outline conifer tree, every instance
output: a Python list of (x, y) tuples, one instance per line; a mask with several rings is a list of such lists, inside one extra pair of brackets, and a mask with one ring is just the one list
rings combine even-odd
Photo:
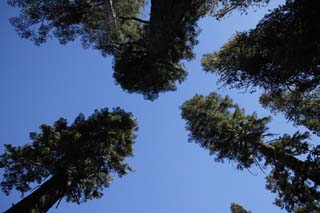
[(210, 72), (217, 73), (221, 82), (233, 88), (240, 89), (250, 89), (253, 91), (258, 88), (263, 89), (264, 93), (260, 99), (263, 106), (270, 109), (274, 112), (283, 112), (287, 119), (292, 121), (296, 124), (305, 126), (315, 134), (320, 135), (320, 86), (320, 50), (319, 46), (320, 38), (320, 27), (317, 20), (320, 18), (320, 12), (317, 8), (320, 6), (320, 2), (316, 0), (287, 0), (285, 5), (279, 7), (263, 18), (255, 28), (246, 32), (242, 32), (237, 34), (219, 50), (213, 53), (207, 54), (203, 57), (202, 64), (205, 71)]
[[(288, 120), (307, 128), (315, 135), (320, 136), (320, 72), (319, 68), (320, 62), (319, 52), (320, 32), (318, 21), (320, 17), (319, 6), (319, 0), (286, 0), (285, 4), (278, 7), (264, 17), (255, 28), (248, 31), (238, 33), (225, 44), (222, 48), (215, 52), (206, 54), (201, 61), (205, 71), (216, 73), (223, 84), (232, 88), (249, 90), (254, 93), (259, 87), (263, 92), (260, 98), (261, 104), (275, 113), (283, 113)], [(312, 144), (308, 138), (308, 134), (297, 133), (291, 136), (286, 135), (269, 143), (274, 149), (302, 159), (291, 165), (306, 169), (302, 173), (288, 166), (283, 160), (281, 165), (272, 164), (273, 168), (267, 179), (267, 188), (273, 192), (277, 192), (279, 196), (275, 203), (281, 207), (293, 212), (318, 212), (320, 207), (319, 184), (318, 173), (320, 166), (320, 147), (316, 143)], [(316, 173), (311, 177), (311, 170)]]
[(65, 197), (67, 201), (74, 202), (79, 204), (88, 200), (99, 198), (103, 195), (102, 190), (108, 186), (112, 180), (114, 175), (122, 176), (132, 169), (125, 161), (125, 158), (133, 155), (133, 147), (135, 136), (134, 132), (137, 128), (137, 125), (131, 114), (126, 112), (119, 108), (109, 111), (106, 109), (97, 110), (91, 116), (86, 119), (81, 113), (70, 126), (65, 119), (61, 118), (55, 122), (53, 126), (43, 124), (40, 126), (41, 132), (39, 133), (34, 132), (30, 133), (31, 144), (15, 147), (9, 144), (5, 145), (6, 150), (4, 154), (0, 155), (0, 168), (4, 168), (3, 180), (1, 183), (1, 190), (8, 195), (13, 189), (25, 193), (31, 190), (31, 183), (36, 183), (41, 184), (40, 187), (6, 211), (11, 213), (24, 212), (28, 213), (37, 212), (43, 213), (48, 211), (57, 201)]
[(193, 47), (198, 43), (197, 36), (200, 30), (197, 24), (198, 20), (207, 14), (220, 18), (235, 9), (245, 10), (251, 5), (265, 5), (269, 0), (164, 0), (152, 0), (149, 20), (142, 19), (145, 0), (76, 0), (72, 1), (58, 0), (38, 0), (34, 1), (24, 0), (8, 0), (9, 4), (20, 9), (20, 15), (12, 18), (11, 22), (20, 36), (31, 40), (38, 44), (45, 43), (48, 37), (56, 37), (62, 45), (79, 38), (85, 48), (92, 47), (100, 51), (104, 55), (111, 55), (115, 58), (113, 64), (115, 81), (128, 93), (141, 93), (146, 99), (155, 100), (161, 92), (172, 91), (176, 90), (176, 84), (184, 81), (187, 76), (187, 72), (181, 60), (192, 60), (194, 56)]
[[(318, 189), (320, 182), (320, 146), (313, 146), (309, 142), (309, 132), (302, 133), (298, 132), (292, 135), (285, 134), (280, 137), (268, 140), (273, 134), (268, 131), (267, 124), (270, 120), (270, 117), (257, 118), (256, 114), (246, 115), (244, 111), (228, 97), (222, 97), (214, 92), (207, 96), (197, 95), (183, 104), (181, 108), (182, 112), (182, 118), (186, 120), (186, 129), (190, 131), (189, 140), (198, 144), (203, 148), (209, 150), (210, 155), (214, 155), (217, 162), (224, 162), (224, 160), (230, 160), (237, 163), (237, 169), (241, 170), (255, 166), (262, 168), (262, 166), (270, 166), (271, 171), (267, 178), (267, 189), (277, 193), (278, 197), (275, 202), (279, 206), (287, 209), (289, 212), (304, 209), (304, 212), (320, 211), (320, 193)], [(305, 160), (300, 160), (303, 156), (307, 156)]]

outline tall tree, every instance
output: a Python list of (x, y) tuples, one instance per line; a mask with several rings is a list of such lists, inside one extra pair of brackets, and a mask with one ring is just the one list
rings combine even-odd
[[(202, 147), (209, 150), (211, 155), (215, 155), (215, 161), (222, 162), (226, 159), (237, 162), (237, 168), (241, 170), (255, 165), (261, 168), (261, 164), (268, 165), (272, 168), (270, 174), (267, 178), (267, 188), (274, 192), (278, 192), (278, 197), (275, 203), (289, 211), (300, 211), (307, 212), (320, 211), (320, 194), (319, 190), (320, 180), (320, 146), (313, 147), (307, 140), (309, 139), (309, 132), (301, 133), (297, 132), (291, 136), (286, 134), (278, 138), (274, 138), (268, 141), (267, 138), (274, 135), (269, 133), (266, 125), (269, 121), (271, 117), (257, 118), (256, 114), (246, 115), (244, 111), (228, 97), (222, 97), (214, 93), (212, 93), (206, 97), (201, 95), (197, 95), (183, 104), (181, 108), (182, 112), (182, 117), (187, 123), (186, 128), (190, 131), (189, 140), (198, 144)], [(305, 156), (305, 160), (300, 160)]]
[(5, 145), (6, 150), (4, 154), (0, 155), (0, 168), (4, 168), (4, 175), (1, 184), (1, 190), (8, 195), (12, 189), (25, 193), (31, 190), (30, 183), (35, 182), (42, 185), (36, 190), (16, 204), (10, 208), (5, 212), (46, 212), (56, 202), (65, 197), (67, 201), (79, 203), (92, 199), (101, 198), (103, 188), (108, 187), (115, 173), (120, 177), (131, 171), (131, 167), (124, 161), (126, 157), (133, 155), (132, 147), (134, 143), (135, 135), (134, 133), (137, 129), (137, 125), (131, 114), (117, 108), (110, 112), (106, 109), (96, 110), (87, 120), (82, 113), (75, 119), (74, 123), (68, 126), (66, 119), (61, 118), (55, 122), (53, 126), (45, 125), (40, 125), (41, 133), (34, 132), (30, 133), (31, 144), (15, 147), (9, 145)]
[[(303, 125), (315, 134), (320, 137), (320, 72), (319, 68), (320, 62), (320, 50), (319, 46), (320, 40), (320, 29), (317, 21), (320, 17), (319, 6), (319, 1), (313, 0), (287, 0), (286, 3), (265, 16), (254, 29), (237, 34), (219, 50), (213, 53), (207, 54), (203, 57), (202, 63), (205, 71), (217, 73), (221, 82), (234, 88), (241, 89), (245, 88), (254, 91), (257, 87), (262, 89), (263, 93), (260, 98), (260, 102), (264, 107), (269, 108), (274, 112), (282, 112), (288, 120), (292, 121), (297, 125)], [(267, 179), (267, 188), (279, 194), (276, 204), (290, 211), (303, 212), (319, 212), (320, 199), (319, 194), (319, 182), (308, 175), (308, 171), (304, 176), (296, 171), (289, 171), (283, 166), (276, 166)], [(296, 153), (296, 147), (287, 147), (285, 152), (302, 155), (299, 159), (306, 159), (303, 164), (297, 163), (301, 168), (317, 170), (320, 166), (320, 147), (318, 146), (299, 142), (294, 146), (305, 147), (305, 151)], [(277, 149), (288, 146), (288, 140), (278, 140), (271, 144)], [(313, 179), (310, 184), (307, 180)]]
[(244, 11), (251, 5), (261, 5), (269, 2), (269, 0), (178, 0), (151, 0), (150, 21), (140, 19), (145, 0), (114, 1), (110, 0), (76, 0), (72, 1), (62, 0), (8, 0), (9, 4), (20, 9), (20, 15), (11, 19), (11, 22), (21, 37), (31, 39), (37, 44), (45, 42), (48, 37), (54, 36), (63, 44), (80, 37), (84, 47), (92, 47), (101, 51), (103, 55), (114, 55), (114, 77), (116, 81), (122, 88), (130, 93), (141, 93), (146, 99), (155, 100), (161, 92), (176, 90), (176, 82), (181, 83), (188, 75), (181, 60), (190, 60), (194, 58), (193, 48), (198, 42), (196, 38), (199, 32), (197, 22), (200, 18), (209, 13), (219, 18), (237, 8)]
[(255, 29), (236, 34), (233, 38), (218, 51), (204, 56), (202, 63), (205, 71), (217, 73), (221, 81), (230, 86), (238, 89), (259, 87), (263, 89), (265, 94), (261, 95), (261, 102), (263, 106), (269, 108), (275, 112), (283, 112), (287, 118), (299, 125), (303, 125), (319, 136), (320, 134), (320, 125), (319, 121), (320, 113), (320, 71), (319, 67), (320, 63), (320, 27), (317, 20), (320, 18), (320, 12), (317, 8), (320, 6), (320, 2), (316, 0), (287, 0), (285, 5), (281, 6), (273, 11), (262, 19)]
[(200, 30), (197, 24), (199, 19), (209, 13), (217, 18), (221, 17), (235, 9), (239, 9), (244, 11), (251, 5), (259, 6), (268, 3), (270, 0), (167, 0), (151, 0), (151, 8), (150, 21), (144, 26), (141, 38), (137, 41), (133, 42), (129, 45), (123, 45), (123, 50), (116, 56), (114, 65), (115, 71), (114, 76), (118, 83), (127, 91), (131, 93), (136, 92), (143, 94), (145, 98), (152, 100), (156, 99), (160, 92), (172, 91), (176, 90), (176, 83), (182, 83), (187, 76), (187, 72), (184, 67), (182, 60), (190, 60), (194, 58), (193, 47), (198, 43), (197, 36)]

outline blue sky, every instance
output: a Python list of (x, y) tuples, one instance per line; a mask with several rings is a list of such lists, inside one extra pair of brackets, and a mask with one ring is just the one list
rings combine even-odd
[[(10, 143), (16, 145), (22, 145), (29, 142), (28, 136), (29, 132), (38, 130), (38, 126), (43, 123), (51, 124), (60, 117), (66, 118), (71, 122), (81, 112), (88, 116), (97, 108), (118, 106), (133, 113), (139, 124), (137, 142), (134, 147), (135, 157), (127, 159), (136, 171), (122, 178), (115, 177), (109, 188), (105, 190), (103, 198), (78, 205), (62, 201), (58, 209), (52, 208), (49, 212), (81, 212), (154, 213), (175, 213), (179, 212), (190, 213), (222, 213), (229, 212), (230, 202), (236, 202), (257, 213), (284, 212), (272, 204), (274, 195), (265, 189), (264, 174), (257, 168), (251, 168), (252, 175), (247, 171), (237, 171), (233, 163), (215, 163), (212, 156), (195, 144), (187, 142), (188, 133), (185, 129), (185, 123), (181, 118), (179, 108), (183, 102), (196, 94), (208, 94), (213, 91), (230, 96), (250, 113), (256, 111), (259, 116), (270, 115), (269, 111), (262, 109), (258, 102), (258, 94), (245, 94), (225, 88), (218, 90), (215, 75), (204, 73), (201, 69), (200, 62), (202, 54), (216, 50), (236, 32), (252, 28), (269, 8), (258, 9), (256, 13), (251, 10), (247, 16), (235, 13), (219, 22), (211, 18), (202, 19), (199, 24), (203, 30), (199, 37), (200, 43), (195, 49), (197, 55), (196, 59), (185, 64), (189, 73), (187, 80), (178, 86), (177, 91), (163, 94), (154, 102), (147, 101), (140, 95), (128, 94), (115, 84), (112, 75), (112, 58), (104, 58), (95, 50), (84, 50), (77, 41), (63, 47), (54, 39), (39, 47), (27, 40), (19, 39), (7, 19), (18, 13), (2, 0), (0, 4), (0, 108), (0, 127), (1, 144)], [(279, 115), (273, 118), (270, 128), (273, 133), (289, 133), (296, 130)], [(0, 208), (1, 212), (20, 200), (20, 193), (14, 192), (9, 196), (0, 193)], [(268, 8), (275, 7), (280, 1), (273, 1)], [(4, 151), (0, 146), (0, 153)]]

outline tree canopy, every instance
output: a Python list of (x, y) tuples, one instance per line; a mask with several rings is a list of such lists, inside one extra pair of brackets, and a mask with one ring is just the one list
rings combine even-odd
[[(320, 193), (318, 189), (320, 182), (320, 169), (319, 165), (320, 157), (320, 146), (313, 147), (308, 141), (309, 137), (309, 132), (301, 133), (297, 132), (291, 136), (286, 134), (280, 137), (268, 140), (273, 134), (268, 131), (267, 124), (271, 117), (257, 118), (256, 114), (246, 115), (244, 111), (228, 97), (222, 97), (214, 92), (207, 96), (197, 95), (183, 104), (181, 108), (182, 112), (182, 118), (186, 120), (186, 129), (190, 131), (189, 140), (198, 144), (202, 147), (209, 150), (211, 155), (215, 155), (215, 160), (219, 162), (224, 162), (224, 160), (231, 160), (237, 163), (237, 168), (241, 170), (249, 168), (254, 165), (260, 168), (264, 166), (270, 166), (272, 169), (267, 179), (267, 188), (273, 192), (279, 193), (275, 203), (283, 208), (286, 208), (289, 212), (304, 208), (306, 212), (313, 210), (320, 210)], [(299, 159), (306, 154), (306, 160), (303, 161)]]
[[(182, 60), (192, 60), (194, 56), (193, 48), (198, 42), (197, 37), (200, 31), (197, 25), (198, 20), (208, 14), (220, 19), (237, 8), (245, 13), (248, 7), (267, 4), (270, 0), (151, 0), (150, 20), (143, 20), (144, 0), (117, 1), (107, 0), (8, 0), (9, 5), (20, 9), (19, 16), (11, 18), (11, 22), (20, 36), (31, 40), (38, 45), (45, 43), (49, 37), (56, 37), (62, 45), (79, 38), (85, 48), (91, 47), (100, 51), (105, 56), (109, 55), (113, 56), (114, 79), (126, 92), (142, 94), (146, 99), (155, 100), (161, 92), (176, 90), (176, 84), (184, 81), (188, 74)], [(286, 0), (285, 4), (277, 8), (263, 18), (254, 29), (236, 34), (220, 50), (205, 55), (202, 60), (204, 71), (218, 74), (220, 81), (232, 88), (254, 91), (259, 88), (264, 92), (260, 97), (261, 104), (273, 112), (282, 112), (289, 121), (297, 125), (302, 125), (320, 137), (320, 57), (319, 0)], [(64, 197), (69, 201), (78, 203), (102, 196), (102, 189), (109, 186), (113, 173), (123, 176), (131, 169), (124, 161), (125, 157), (132, 155), (132, 147), (137, 126), (131, 114), (118, 108), (111, 112), (105, 109), (96, 112), (86, 120), (81, 113), (72, 125), (68, 126), (65, 119), (60, 119), (52, 126), (44, 125), (40, 127), (42, 133), (30, 133), (32, 144), (16, 147), (6, 144), (6, 152), (0, 156), (0, 166), (5, 170), (4, 179), (1, 183), (2, 190), (8, 194), (13, 188), (23, 193), (31, 190), (30, 182), (42, 183), (49, 178), (37, 191), (8, 210), (14, 212), (22, 208), (35, 209), (45, 211), (58, 200)], [(183, 119), (187, 121), (186, 129), (190, 131), (189, 140), (195, 142), (215, 156), (216, 161), (230, 160), (236, 162), (238, 170), (249, 169), (254, 165), (262, 170), (268, 166), (271, 170), (266, 179), (266, 188), (278, 195), (274, 203), (290, 212), (311, 212), (320, 211), (320, 146), (314, 145), (310, 142), (310, 132), (297, 132), (291, 135), (285, 134), (279, 137), (269, 132), (267, 125), (272, 117), (258, 118), (256, 114), (247, 115), (244, 110), (228, 97), (223, 97), (214, 92), (207, 96), (197, 95), (185, 102), (181, 108)], [(249, 212), (239, 205), (231, 204), (231, 212)]]
[(117, 83), (125, 90), (130, 93), (141, 93), (146, 99), (155, 100), (161, 92), (172, 91), (176, 90), (176, 83), (182, 83), (188, 74), (181, 60), (190, 60), (194, 58), (193, 48), (198, 42), (196, 38), (200, 30), (196, 24), (199, 19), (209, 13), (215, 17), (220, 18), (235, 9), (246, 10), (249, 6), (267, 4), (269, 0), (208, 0), (192, 1), (178, 0), (174, 1), (168, 0), (151, 0), (151, 12), (149, 21), (141, 19), (144, 5), (144, 0), (115, 1), (109, 0), (76, 0), (72, 1), (58, 0), (49, 1), (45, 0), (32, 1), (26, 0), (8, 0), (9, 4), (20, 9), (20, 16), (11, 18), (11, 22), (20, 36), (32, 40), (38, 45), (45, 42), (48, 37), (55, 36), (62, 45), (79, 37), (84, 47), (92, 47), (101, 51), (103, 55), (114, 55), (114, 77)]
[(87, 200), (101, 197), (103, 188), (108, 187), (114, 174), (122, 176), (131, 171), (131, 167), (124, 161), (126, 157), (133, 155), (133, 147), (135, 136), (134, 131), (137, 130), (137, 125), (131, 114), (117, 108), (110, 112), (106, 109), (96, 110), (87, 120), (82, 113), (76, 118), (73, 124), (68, 125), (66, 119), (61, 118), (55, 122), (53, 126), (45, 125), (40, 125), (41, 133), (34, 132), (30, 133), (31, 144), (27, 144), (23, 146), (14, 147), (10, 145), (5, 145), (7, 151), (0, 156), (0, 167), (4, 169), (3, 181), (1, 183), (1, 190), (7, 194), (13, 189), (17, 190), (23, 193), (27, 192), (31, 190), (30, 184), (35, 182), (39, 184), (49, 178), (39, 189), (11, 208), (8, 212), (24, 212), (31, 212), (34, 210), (42, 212), (46, 212), (56, 201), (65, 197), (67, 201), (79, 203)]
[(318, 34), (320, 31), (317, 21), (320, 16), (320, 12), (316, 8), (320, 2), (313, 0), (309, 1), (297, 0), (287, 0), (286, 4), (276, 9), (262, 19), (255, 29), (245, 32), (238, 33), (226, 44), (218, 51), (204, 56), (203, 63), (204, 69), (207, 71), (217, 72), (223, 82), (237, 88), (241, 88), (251, 86), (258, 86), (269, 91), (280, 89), (278, 88), (288, 87), (292, 90), (298, 89), (303, 90), (316, 87), (319, 80), (319, 69), (317, 65), (319, 64), (319, 47), (318, 49), (319, 38)]
[(265, 93), (261, 98), (261, 102), (263, 106), (271, 109), (275, 112), (283, 112), (287, 118), (299, 125), (303, 125), (315, 133), (319, 135), (319, 117), (320, 108), (319, 91), (320, 73), (319, 69), (320, 59), (319, 45), (320, 39), (319, 35), (320, 29), (317, 21), (320, 17), (320, 13), (317, 9), (319, 5), (319, 1), (313, 0), (308, 1), (298, 0), (287, 0), (285, 5), (281, 6), (273, 11), (262, 19), (255, 29), (236, 34), (232, 39), (219, 50), (213, 53), (207, 54), (203, 57), (202, 64), (205, 71), (217, 73), (219, 75), (220, 81), (234, 88), (243, 89), (259, 87), (263, 89)]
[(42, 0), (31, 1), (29, 0), (7, 0), (9, 5), (20, 9), (19, 16), (10, 18), (10, 21), (15, 28), (18, 34), (23, 38), (32, 40), (35, 44), (39, 45), (47, 41), (48, 38), (56, 37), (61, 44), (65, 44), (78, 38), (79, 37), (82, 43), (85, 48), (92, 47), (101, 51), (103, 55), (113, 54), (117, 46), (130, 37), (134, 37), (137, 32), (139, 27), (136, 22), (124, 21), (120, 23), (121, 17), (134, 17), (140, 14), (141, 10), (144, 5), (144, 0), (115, 1), (103, 0), (76, 0), (72, 1), (64, 0), (52, 0), (54, 1)]
[[(221, 82), (233, 88), (240, 89), (250, 89), (252, 93), (258, 88), (262, 89), (263, 93), (260, 98), (260, 104), (274, 112), (282, 112), (288, 120), (292, 121), (297, 125), (303, 125), (319, 137), (320, 98), (319, 87), (320, 79), (319, 62), (319, 25), (317, 21), (320, 16), (318, 8), (320, 1), (287, 0), (285, 4), (277, 8), (263, 18), (255, 28), (246, 32), (238, 33), (218, 51), (205, 55), (202, 60), (204, 71), (217, 73)], [(308, 134), (297, 133), (292, 136), (285, 135), (281, 138), (274, 140), (268, 144), (275, 149), (292, 156), (300, 156), (299, 159), (304, 159), (303, 163), (294, 163), (307, 170), (301, 174), (281, 160), (282, 165), (272, 164), (273, 168), (267, 179), (267, 188), (273, 192), (278, 192), (279, 197), (274, 203), (288, 211), (301, 212), (319, 212), (319, 182), (308, 175), (310, 170), (319, 171), (319, 145), (312, 145), (308, 140)], [(232, 146), (227, 148), (227, 152), (233, 150)], [(207, 102), (211, 102), (210, 99), (211, 95), (207, 97)], [(204, 135), (202, 140), (211, 136)], [(193, 128), (189, 127), (194, 136)], [(219, 123), (225, 120), (221, 117)], [(215, 138), (217, 133), (211, 133)], [(240, 149), (235, 153), (240, 155)], [(267, 164), (271, 163), (266, 158)], [(235, 131), (233, 134), (239, 135)]]

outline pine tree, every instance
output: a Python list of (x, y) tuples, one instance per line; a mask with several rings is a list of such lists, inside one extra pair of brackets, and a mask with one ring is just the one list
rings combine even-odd
[(262, 5), (269, 2), (269, 0), (257, 0), (253, 1), (233, 0), (152, 0), (149, 20), (140, 19), (143, 13), (144, 0), (115, 1), (111, 0), (76, 0), (72, 1), (50, 0), (39, 0), (35, 1), (23, 0), (8, 0), (9, 4), (20, 9), (20, 15), (11, 19), (11, 22), (20, 36), (32, 40), (38, 45), (45, 42), (48, 37), (56, 37), (63, 45), (79, 37), (85, 48), (92, 47), (101, 51), (103, 55), (114, 55), (114, 79), (126, 92), (142, 94), (146, 99), (155, 100), (161, 92), (172, 91), (176, 90), (176, 84), (184, 81), (187, 76), (187, 72), (181, 60), (190, 60), (194, 58), (193, 47), (198, 43), (197, 36), (200, 30), (197, 24), (199, 19), (209, 13), (215, 17), (220, 18), (235, 9), (245, 10), (251, 5)]
[[(277, 205), (284, 207), (289, 211), (294, 211), (300, 208), (305, 208), (307, 212), (313, 210), (320, 210), (320, 192), (317, 190), (320, 183), (320, 146), (313, 147), (308, 141), (310, 134), (297, 132), (291, 136), (286, 134), (280, 137), (268, 141), (267, 139), (274, 135), (268, 132), (267, 124), (271, 117), (257, 118), (256, 114), (246, 115), (244, 111), (228, 97), (222, 97), (214, 92), (207, 96), (197, 95), (183, 104), (181, 108), (182, 112), (182, 118), (187, 121), (186, 129), (190, 131), (189, 140), (199, 144), (201, 147), (210, 151), (210, 155), (214, 155), (217, 162), (224, 162), (225, 159), (233, 161), (237, 163), (237, 169), (243, 170), (254, 165), (261, 168), (261, 165), (270, 166), (272, 170), (267, 178), (267, 188), (273, 192), (278, 192)], [(304, 155), (308, 157), (303, 161), (299, 159)]]
[(319, 119), (320, 115), (320, 90), (319, 86), (320, 78), (320, 72), (319, 68), (320, 60), (320, 50), (319, 45), (320, 39), (320, 27), (317, 20), (320, 18), (320, 13), (317, 9), (320, 5), (320, 1), (314, 0), (307, 1), (301, 0), (287, 0), (285, 5), (281, 6), (273, 11), (262, 19), (255, 29), (236, 34), (229, 42), (216, 52), (205, 55), (202, 62), (205, 71), (217, 73), (221, 82), (234, 88), (239, 89), (244, 89), (252, 88), (253, 92), (258, 87), (263, 89), (264, 93), (261, 97), (261, 102), (263, 106), (269, 108), (275, 112), (280, 112), (284, 113), (287, 119), (292, 121), (299, 125), (303, 125), (308, 128), (316, 134), (320, 135), (320, 123)]
[(4, 154), (0, 155), (0, 167), (4, 169), (3, 181), (1, 183), (1, 188), (7, 195), (14, 189), (23, 193), (27, 192), (31, 190), (30, 184), (35, 182), (41, 184), (40, 187), (16, 204), (10, 208), (5, 212), (46, 212), (59, 200), (65, 197), (67, 201), (79, 203), (84, 202), (89, 199), (101, 198), (102, 194), (102, 190), (109, 185), (115, 173), (120, 177), (131, 171), (131, 167), (124, 161), (126, 157), (133, 155), (132, 147), (134, 143), (135, 136), (134, 132), (137, 128), (137, 125), (131, 114), (126, 112), (118, 107), (109, 113), (108, 109), (96, 110), (87, 120), (82, 113), (75, 119), (74, 123), (68, 126), (66, 119), (61, 118), (55, 122), (53, 126), (45, 125), (40, 125), (41, 133), (34, 132), (30, 133), (31, 144), (14, 147), (10, 144), (5, 145), (6, 150)]
[[(309, 129), (314, 134), (320, 137), (320, 72), (319, 68), (320, 60), (319, 54), (320, 32), (318, 21), (320, 17), (319, 6), (319, 1), (313, 0), (308, 1), (300, 0), (287, 0), (285, 4), (280, 6), (264, 17), (254, 29), (238, 33), (218, 51), (205, 55), (201, 61), (205, 71), (216, 73), (223, 84), (232, 88), (249, 90), (253, 92), (258, 88), (262, 89), (262, 94), (259, 102), (265, 107), (276, 113), (282, 112), (288, 120), (293, 121), (295, 125), (301, 125)], [(266, 159), (267, 164), (274, 165), (271, 173), (267, 178), (267, 188), (273, 192), (277, 192), (279, 196), (275, 203), (288, 211), (303, 212), (318, 212), (320, 207), (319, 183), (320, 153), (320, 147), (307, 142), (309, 133), (302, 134), (297, 133), (292, 136), (286, 135), (267, 144), (274, 148), (292, 157), (298, 155), (300, 160), (289, 166), (285, 159), (278, 160), (282, 165), (277, 165), (276, 161), (270, 162)], [(298, 166), (306, 171), (302, 172), (298, 171), (291, 166)], [(226, 152), (231, 151), (233, 147), (225, 148)], [(316, 173), (311, 177), (311, 170)], [(211, 133), (214, 138), (215, 133)], [(202, 138), (210, 137), (207, 135)]]

